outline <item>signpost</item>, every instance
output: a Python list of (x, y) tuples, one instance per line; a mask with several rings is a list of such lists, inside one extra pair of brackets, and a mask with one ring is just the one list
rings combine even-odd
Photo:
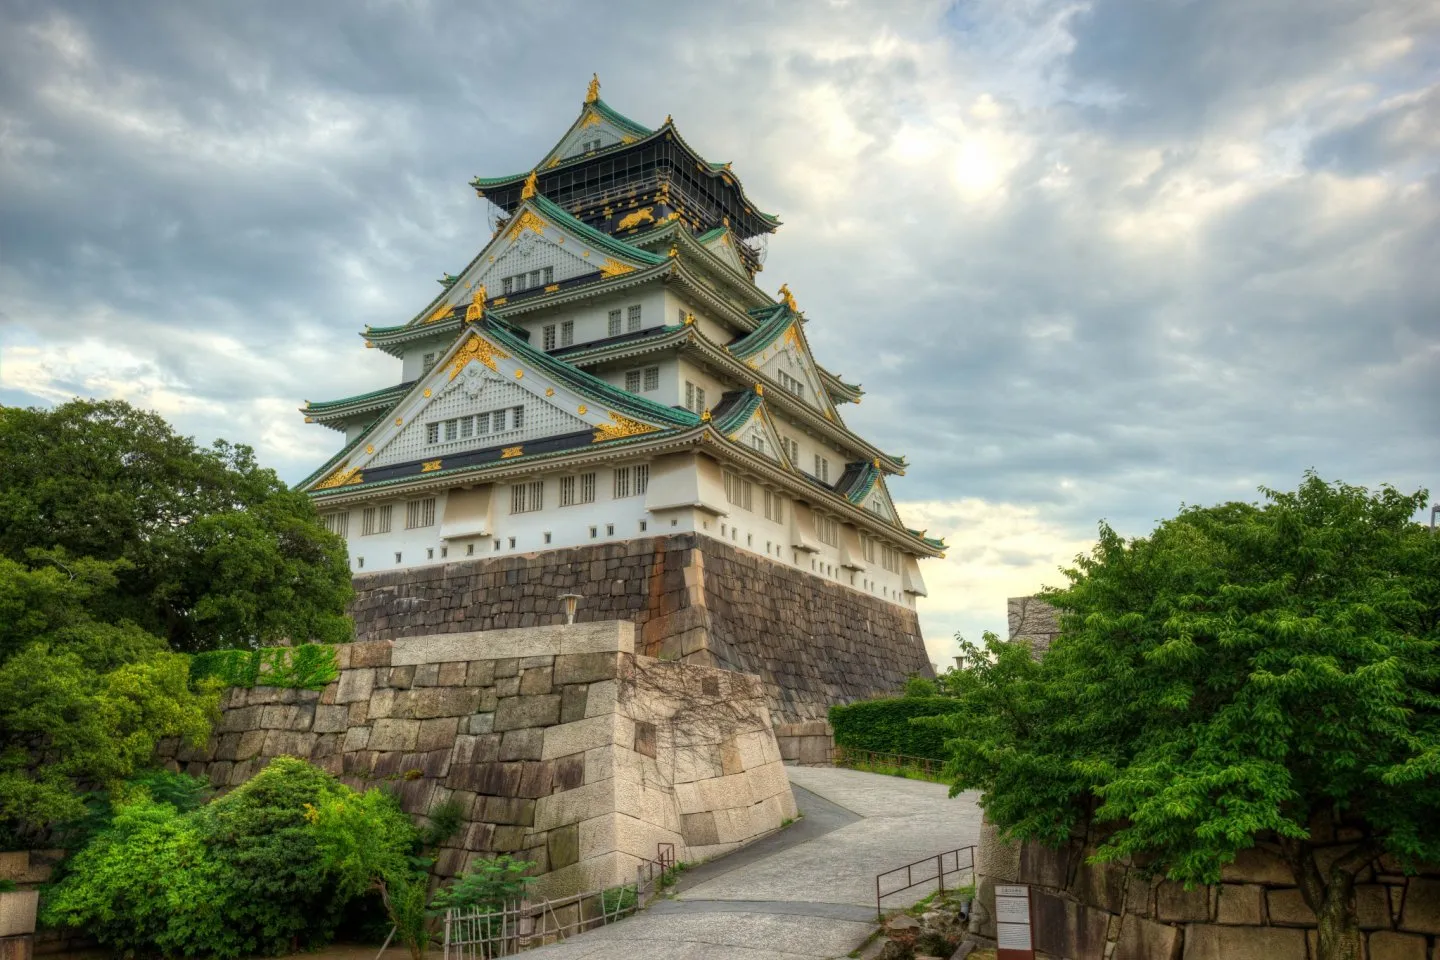
[(996, 885), (995, 892), (997, 935), (997, 960), (1035, 960), (1032, 932), (1030, 887), (1023, 885)]

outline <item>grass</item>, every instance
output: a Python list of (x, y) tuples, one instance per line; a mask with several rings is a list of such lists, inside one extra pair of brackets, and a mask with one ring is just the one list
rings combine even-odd
[(855, 761), (846, 760), (841, 765), (850, 769), (903, 778), (944, 784), (950, 782), (936, 774), (930, 774), (917, 767)]

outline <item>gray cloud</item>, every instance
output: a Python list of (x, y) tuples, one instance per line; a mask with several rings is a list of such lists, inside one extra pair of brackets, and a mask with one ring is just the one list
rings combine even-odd
[[(1253, 497), (1256, 484), (1292, 486), (1306, 467), (1358, 483), (1439, 484), (1440, 201), (1437, 197), (1437, 13), (1425, 2), (1020, 3), (616, 4), (535, 4), (11, 3), (0, 12), (0, 403), (48, 402), (69, 392), (117, 392), (158, 406), (188, 432), (248, 441), (293, 481), (333, 450), (335, 435), (300, 425), (295, 404), (372, 389), (398, 375), (389, 360), (360, 349), (357, 330), (408, 319), (489, 237), (485, 209), (464, 184), (470, 176), (528, 169), (572, 120), (591, 70), (600, 72), (607, 101), (646, 124), (673, 112), (688, 140), (714, 159), (732, 160), (756, 202), (783, 215), (761, 286), (788, 281), (811, 319), (806, 330), (822, 361), (869, 390), (847, 422), (914, 465), (891, 489), (900, 501), (976, 498), (1031, 507), (1079, 538), (1102, 516), (1137, 534), (1184, 502)], [(1030, 546), (996, 562), (1031, 563)]]

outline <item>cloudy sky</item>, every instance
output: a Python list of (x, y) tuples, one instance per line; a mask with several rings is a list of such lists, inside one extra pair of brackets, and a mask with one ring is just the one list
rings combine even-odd
[(954, 631), (1004, 630), (1004, 599), (1059, 580), (1057, 567), (1088, 546), (1100, 518), (1138, 535), (1182, 504), (1254, 498), (1257, 485), (1294, 487), (1304, 469), (1365, 485), (1440, 486), (1440, 7), (1429, 0), (1047, 0), (763, 2), (96, 2), (0, 0), (0, 404), (52, 404), (75, 395), (124, 398), (162, 412), (188, 434), (245, 441), (291, 482), (334, 451), (337, 434), (304, 423), (295, 406), (395, 383), (398, 362), (362, 348), (356, 330), (408, 319), (488, 238), (485, 207), (465, 181), (530, 168), (574, 120), (592, 70), (609, 104), (650, 126), (672, 113), (688, 141), (713, 160), (730, 160), (756, 202), (784, 217), (760, 282), (791, 285), (821, 362), (869, 391), (848, 422), (914, 466), (891, 486), (909, 522), (949, 538), (948, 559), (929, 562), (923, 620), (935, 659), (948, 654)]

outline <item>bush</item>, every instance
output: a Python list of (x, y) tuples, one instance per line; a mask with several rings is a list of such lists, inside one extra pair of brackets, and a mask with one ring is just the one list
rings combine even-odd
[(372, 888), (374, 863), (409, 872), (417, 833), (392, 796), (376, 790), (360, 795), (304, 761), (281, 757), (231, 793), (185, 814), (142, 793), (120, 804), (110, 825), (74, 856), (68, 875), (56, 886), (46, 905), (46, 922), (82, 928), (104, 944), (118, 949), (228, 958), (256, 952), (276, 954), (324, 945), (332, 938), (346, 903)]
[(948, 759), (944, 744), (948, 734), (944, 731), (911, 723), (913, 718), (953, 713), (960, 709), (961, 703), (954, 698), (935, 696), (908, 696), (897, 698), (887, 698), (834, 706), (829, 709), (829, 721), (834, 731), (835, 744), (840, 747), (939, 760)]
[(249, 688), (259, 685), (289, 688), (319, 690), (339, 677), (336, 647), (332, 645), (305, 644), (291, 648), (279, 647), (250, 650), (226, 650), (202, 652), (191, 657), (190, 674), (192, 685), (212, 677), (225, 686)]

